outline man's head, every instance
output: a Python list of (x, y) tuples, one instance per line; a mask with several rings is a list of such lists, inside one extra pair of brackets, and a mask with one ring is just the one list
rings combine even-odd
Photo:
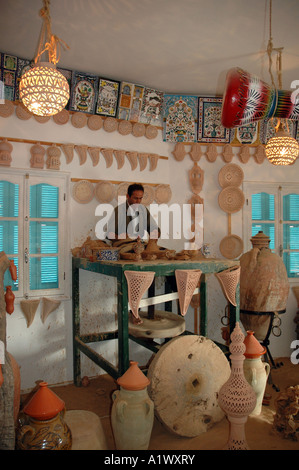
[(127, 192), (127, 200), (129, 205), (136, 204), (141, 204), (144, 193), (144, 187), (140, 184), (134, 183), (129, 186)]

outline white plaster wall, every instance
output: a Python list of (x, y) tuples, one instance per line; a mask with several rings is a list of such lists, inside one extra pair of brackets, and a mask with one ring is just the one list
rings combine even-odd
[[(172, 154), (175, 144), (163, 143), (161, 130), (156, 139), (138, 138), (131, 135), (122, 137), (118, 132), (108, 133), (104, 130), (92, 131), (86, 126), (82, 129), (75, 129), (70, 122), (62, 126), (55, 124), (52, 120), (43, 124), (36, 122), (34, 118), (23, 122), (14, 115), (8, 118), (0, 118), (0, 136), (5, 137), (62, 143), (69, 143), (157, 153), (168, 158), (168, 160), (160, 159), (155, 171), (150, 172), (148, 168), (141, 172), (138, 167), (132, 172), (128, 160), (122, 169), (117, 169), (116, 160), (108, 170), (103, 155), (95, 168), (89, 156), (85, 164), (80, 166), (78, 156), (75, 151), (73, 161), (67, 165), (63, 152), (61, 156), (61, 170), (69, 173), (71, 178), (87, 178), (120, 181), (133, 181), (145, 183), (170, 183), (173, 195), (170, 203), (186, 203), (191, 195), (187, 172), (192, 168), (193, 163), (188, 154), (182, 162), (176, 161)], [(40, 305), (37, 311), (32, 325), (28, 328), (17, 301), (12, 316), (7, 315), (7, 342), (9, 352), (14, 355), (21, 368), (21, 389), (26, 390), (34, 386), (37, 380), (44, 380), (51, 384), (64, 383), (73, 381), (72, 322), (71, 299), (62, 300), (60, 307), (49, 316), (44, 325), (40, 318)], [(96, 275), (84, 272), (81, 276), (82, 332), (92, 332), (98, 329), (106, 331), (116, 326), (115, 287), (112, 280), (107, 278), (103, 288)], [(228, 225), (227, 215), (218, 207), (218, 195), (221, 189), (218, 182), (218, 172), (225, 163), (220, 156), (211, 164), (204, 155), (199, 162), (199, 166), (204, 170), (204, 183), (201, 195), (204, 200), (204, 242), (210, 244), (211, 257), (220, 258), (219, 245), (222, 238), (227, 235)], [(94, 231), (97, 220), (94, 214), (98, 203), (95, 199), (88, 204), (79, 204), (70, 196), (70, 247), (80, 246), (88, 235), (95, 239)], [(246, 164), (242, 164), (236, 154), (233, 161), (241, 166), (244, 172), (244, 181), (299, 182), (298, 163), (291, 167), (283, 168), (272, 167), (266, 160), (262, 165), (256, 164), (253, 158)], [(290, 289), (287, 311), (282, 317), (282, 334), (278, 339), (271, 335), (270, 351), (274, 357), (289, 356), (291, 352), (290, 345), (295, 336), (295, 326), (294, 321), (297, 305), (294, 295)], [(224, 313), (226, 302), (217, 279), (213, 275), (208, 278), (208, 303), (209, 311), (208, 334), (211, 339), (221, 341), (221, 317)], [(30, 144), (22, 143), (13, 143), (12, 168), (30, 168)], [(117, 360), (117, 344), (113, 340), (94, 347), (115, 364)], [(145, 364), (152, 354), (133, 343), (130, 350), (130, 358)], [(87, 358), (82, 356), (82, 375), (93, 376), (103, 372)], [(242, 211), (231, 215), (231, 232), (242, 237)], [(184, 249), (183, 242), (176, 240), (170, 240), (162, 245), (178, 250)], [(186, 316), (187, 328), (193, 330), (193, 309), (189, 309)], [(69, 272), (69, 283), (72, 276)]]

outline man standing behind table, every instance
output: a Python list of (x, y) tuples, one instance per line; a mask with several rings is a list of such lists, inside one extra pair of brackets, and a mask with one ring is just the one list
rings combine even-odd
[(147, 208), (142, 204), (142, 200), (144, 193), (144, 188), (142, 184), (134, 183), (129, 186), (127, 190), (126, 202), (116, 206), (110, 219), (107, 226), (107, 239), (114, 240), (130, 238), (135, 239), (139, 237), (142, 239), (147, 237), (147, 233), (150, 239), (157, 239), (160, 235), (160, 230)]

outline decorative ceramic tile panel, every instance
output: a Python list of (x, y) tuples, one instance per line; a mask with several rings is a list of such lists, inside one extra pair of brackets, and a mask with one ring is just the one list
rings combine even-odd
[(117, 118), (125, 120), (138, 121), (142, 103), (144, 90), (143, 86), (132, 84), (134, 83), (121, 82), (119, 100), (118, 114)]
[(30, 68), (31, 61), (27, 59), (18, 58), (17, 70), (16, 89), (15, 96), (15, 100), (18, 101), (20, 100), (19, 95), (19, 85), (22, 75), (27, 72)]
[(145, 87), (143, 96), (143, 100), (140, 113), (139, 122), (153, 125), (162, 126), (163, 120), (162, 116), (162, 112), (164, 93), (160, 91)]
[(15, 100), (16, 87), (17, 79), (17, 68), (18, 58), (7, 54), (1, 54), (1, 74), (0, 79), (3, 83), (4, 89), (4, 98), (11, 101)]
[(70, 93), (70, 98), (67, 104), (64, 109), (69, 109), (71, 100), (72, 79), (72, 70), (62, 68), (58, 67), (57, 68), (57, 69), (66, 79), (69, 85)]
[(170, 142), (192, 142), (196, 141), (197, 125), (197, 104), (198, 98), (195, 96), (188, 96), (164, 94), (163, 113), (163, 140)]
[(72, 92), (70, 106), (70, 110), (75, 111), (88, 113), (93, 114), (95, 109), (96, 101), (96, 96), (98, 88), (98, 77), (94, 75), (87, 74), (75, 71), (73, 72), (72, 85)]
[(108, 116), (115, 117), (117, 112), (118, 97), (120, 85), (120, 82), (106, 79), (100, 78), (99, 83), (97, 103), (95, 112), (100, 115), (104, 115)]
[(199, 97), (198, 102), (198, 142), (214, 142), (229, 143), (230, 139), (230, 131), (222, 126), (221, 121), (222, 98), (212, 97)]
[(243, 144), (251, 144), (255, 143), (258, 139), (259, 135), (258, 122), (254, 122), (237, 128), (236, 130), (236, 134), (235, 134), (238, 141)]

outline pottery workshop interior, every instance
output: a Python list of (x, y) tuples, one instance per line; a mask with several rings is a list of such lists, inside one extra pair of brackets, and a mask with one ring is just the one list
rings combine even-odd
[[(299, 162), (299, 79), (298, 30), (299, 4), (297, 0), (79, 0), (0, 0), (0, 267), (2, 287), (0, 301), (0, 449), (162, 450), (184, 451), (233, 449), (299, 450)], [(59, 427), (64, 430), (51, 441), (38, 437), (45, 425), (53, 437)]]

